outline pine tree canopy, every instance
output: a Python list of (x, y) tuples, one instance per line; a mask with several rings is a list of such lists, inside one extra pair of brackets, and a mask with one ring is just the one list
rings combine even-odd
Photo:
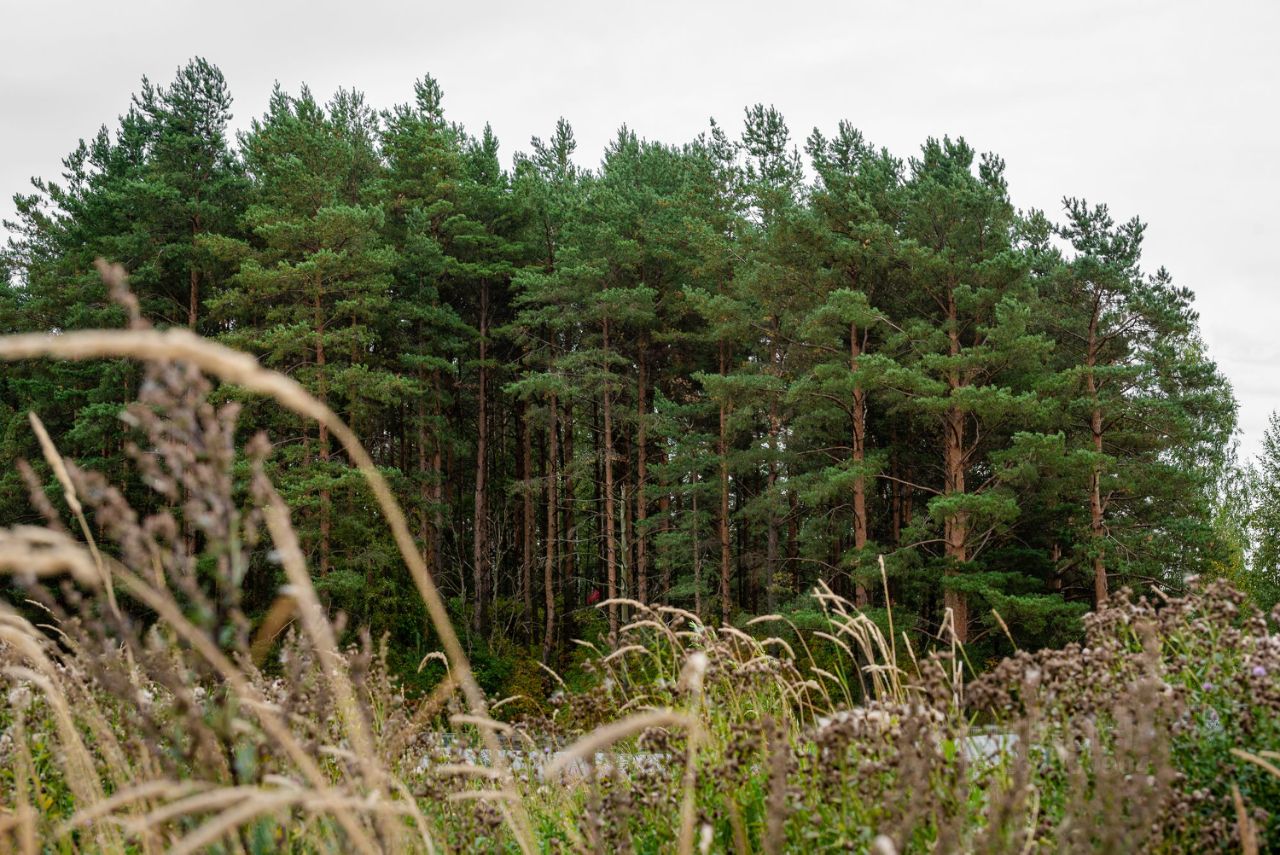
[[(627, 606), (591, 607), (603, 597), (669, 603), (716, 622), (809, 610), (819, 582), (873, 610), (891, 602), (903, 628), (926, 644), (944, 628), (994, 649), (1005, 643), (1001, 617), (1020, 645), (1039, 646), (1075, 637), (1081, 614), (1122, 587), (1179, 589), (1196, 575), (1233, 575), (1274, 603), (1280, 566), (1280, 422), (1273, 418), (1262, 461), (1244, 475), (1233, 454), (1234, 394), (1201, 343), (1191, 292), (1143, 258), (1144, 222), (1068, 195), (1059, 211), (1019, 211), (1001, 159), (957, 138), (931, 138), (907, 158), (876, 147), (848, 121), (796, 141), (776, 108), (748, 107), (739, 133), (717, 123), (683, 145), (652, 141), (623, 126), (592, 169), (580, 167), (573, 130), (564, 118), (510, 159), (489, 127), (471, 131), (449, 120), (442, 85), (425, 75), (408, 103), (377, 110), (351, 89), (325, 99), (275, 88), (265, 113), (232, 136), (232, 97), (218, 68), (196, 58), (165, 87), (144, 79), (118, 122), (77, 143), (59, 175), (19, 195), (0, 264), (0, 332), (110, 327), (126, 322), (94, 271), (96, 257), (125, 265), (147, 320), (216, 338), (293, 377), (356, 429), (400, 496), (429, 567), (478, 650), (481, 676), (500, 682), (500, 652), (518, 645), (547, 660), (568, 654), (573, 637), (616, 632)], [(264, 430), (273, 444), (268, 468), (290, 506), (320, 592), (356, 624), (391, 633), (400, 663), (414, 665), (431, 649), (418, 600), (353, 466), (325, 429), (246, 396), (243, 441)], [(7, 525), (34, 520), (15, 460), (29, 460), (54, 491), (26, 417), (37, 411), (70, 459), (120, 480), (138, 437), (119, 417), (143, 375), (126, 362), (12, 364), (0, 376), (0, 510)], [(245, 574), (245, 607), (265, 610), (284, 578), (275, 566), (260, 566)], [(148, 484), (125, 481), (137, 508), (159, 501)]]

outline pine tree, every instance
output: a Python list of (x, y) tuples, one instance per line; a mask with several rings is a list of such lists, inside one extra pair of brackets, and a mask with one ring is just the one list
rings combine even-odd
[(694, 257), (693, 272), (700, 286), (687, 289), (686, 299), (704, 322), (706, 339), (714, 345), (715, 359), (713, 368), (692, 374), (716, 408), (717, 505), (718, 591), (721, 622), (728, 625), (732, 609), (731, 582), (731, 421), (735, 402), (729, 374), (734, 354), (733, 343), (747, 335), (731, 293), (739, 257), (734, 243), (745, 226), (745, 200), (742, 171), (738, 162), (738, 147), (714, 121), (709, 132), (697, 141), (691, 153), (696, 175), (694, 186), (700, 190), (700, 203), (687, 219)]
[(802, 170), (783, 118), (776, 110), (758, 105), (747, 110), (742, 142), (731, 146), (715, 125), (707, 147), (710, 184), (717, 188), (701, 240), (705, 266), (719, 271), (714, 290), (701, 289), (689, 295), (707, 321), (717, 342), (717, 373), (700, 373), (699, 380), (720, 407), (719, 449), (721, 460), (722, 619), (728, 618), (729, 474), (734, 465), (729, 454), (729, 435), (737, 426), (763, 438), (746, 444), (751, 451), (740, 456), (736, 465), (763, 473), (764, 487), (739, 511), (765, 520), (765, 557), (751, 582), (750, 603), (757, 608), (760, 592), (765, 596), (765, 607), (772, 610), (781, 582), (780, 531), (785, 478), (785, 413), (786, 359), (793, 317), (794, 277), (787, 251), (790, 241), (789, 220), (797, 214)]
[[(287, 372), (359, 430), (371, 426), (377, 407), (398, 401), (410, 389), (385, 361), (379, 326), (389, 307), (390, 272), (396, 257), (382, 239), (384, 215), (373, 194), (379, 166), (373, 138), (375, 118), (357, 94), (342, 91), (326, 106), (319, 105), (305, 87), (296, 98), (276, 89), (266, 115), (255, 121), (243, 140), (246, 162), (255, 183), (253, 202), (244, 218), (254, 237), (230, 289), (209, 304), (230, 329), (224, 336), (229, 343), (258, 354), (264, 364)], [(313, 441), (308, 427), (288, 419), (277, 423), (278, 433), (296, 438), (281, 450), (280, 491), (297, 506), (311, 511), (301, 528), (314, 552), (317, 571), (323, 578), (335, 569), (335, 551), (339, 553), (340, 573), (326, 582), (328, 589), (356, 599), (381, 570), (374, 554), (356, 546), (370, 522), (362, 514), (344, 513), (336, 517), (344, 531), (335, 536), (335, 493), (349, 512), (360, 479), (335, 455), (327, 429), (321, 424)]]
[[(801, 237), (810, 252), (818, 296), (804, 320), (800, 331), (805, 365), (802, 375), (789, 391), (799, 413), (823, 435), (813, 443), (831, 459), (830, 465), (811, 473), (806, 488), (807, 500), (824, 505), (848, 495), (847, 512), (852, 524), (852, 566), (855, 571), (854, 600), (865, 607), (870, 600), (865, 578), (874, 561), (869, 504), (875, 477), (883, 470), (885, 454), (870, 447), (870, 396), (875, 392), (880, 371), (873, 354), (882, 346), (891, 322), (877, 303), (888, 300), (891, 279), (899, 262), (895, 213), (890, 201), (901, 184), (901, 164), (884, 151), (876, 152), (850, 124), (841, 122), (835, 137), (829, 140), (815, 130), (807, 144), (819, 182), (811, 196), (810, 217), (803, 223)], [(831, 452), (846, 449), (843, 459)]]
[[(198, 58), (180, 69), (171, 87), (157, 87), (146, 80), (114, 132), (104, 127), (65, 158), (61, 182), (33, 180), (33, 193), (15, 196), (18, 220), (4, 224), (12, 236), (3, 256), (15, 275), (0, 326), (8, 331), (55, 330), (121, 326), (125, 316), (109, 299), (92, 262), (99, 257), (125, 265), (146, 317), (160, 324), (193, 325), (193, 305), (221, 287), (229, 273), (206, 248), (205, 241), (239, 234), (237, 221), (245, 206), (246, 181), (227, 137), (231, 99), (220, 71)], [(120, 481), (125, 480), (124, 432), (116, 416), (133, 396), (139, 371), (127, 362), (91, 363), (36, 363), (7, 370), (6, 398), (14, 408), (0, 427), (0, 452), (6, 457), (40, 458), (25, 418), (28, 409), (38, 410), (65, 454)], [(0, 492), (20, 508), (22, 491), (10, 466), (0, 478)], [(144, 505), (151, 498), (143, 492), (130, 496)], [(214, 329), (200, 322), (202, 333)]]
[(142, 180), (132, 186), (128, 205), (143, 222), (139, 228), (155, 247), (149, 257), (130, 266), (133, 287), (155, 298), (152, 319), (181, 324), (207, 335), (217, 331), (210, 323), (202, 323), (201, 302), (217, 293), (229, 274), (208, 245), (210, 240), (239, 234), (238, 220), (244, 209), (247, 181), (229, 145), (226, 128), (231, 118), (231, 97), (220, 70), (199, 57), (182, 68), (170, 88), (157, 88), (144, 78), (142, 92), (134, 100), (135, 109), (142, 118), (148, 137), (148, 154)]
[(975, 152), (964, 141), (930, 140), (910, 166), (912, 171), (904, 189), (904, 254), (912, 295), (901, 321), (900, 370), (891, 373), (899, 408), (936, 432), (941, 486), (933, 488), (927, 515), (916, 519), (916, 539), (923, 543), (940, 536), (945, 562), (944, 605), (951, 612), (957, 639), (968, 640), (971, 597), (990, 585), (973, 562), (993, 535), (1017, 517), (1017, 503), (1002, 486), (989, 454), (1004, 429), (1036, 425), (1044, 410), (1033, 389), (1036, 378), (1051, 344), (1030, 329), (1032, 290), (1026, 271), (1026, 263), (1015, 245), (1015, 214), (1007, 196), (1002, 160), (985, 155), (973, 172)]
[(560, 357), (575, 339), (576, 319), (562, 310), (566, 284), (559, 275), (559, 264), (564, 251), (564, 234), (576, 217), (581, 197), (580, 176), (572, 158), (576, 145), (570, 125), (561, 118), (548, 142), (536, 137), (532, 141), (533, 155), (517, 155), (513, 189), (518, 204), (523, 206), (531, 263), (516, 273), (513, 279), (515, 318), (506, 333), (522, 350), (520, 377), (508, 386), (510, 392), (528, 403), (539, 402), (544, 441), (542, 492), (544, 503), (543, 554), (542, 558), (543, 624), (542, 660), (548, 662), (558, 638), (557, 603), (570, 594), (561, 581), (568, 573), (563, 571), (575, 548), (573, 539), (561, 537), (571, 526), (573, 492), (563, 480), (566, 467), (560, 438), (567, 425), (562, 426), (561, 414), (570, 397), (570, 386), (561, 370)]
[(780, 571), (779, 530), (781, 523), (782, 483), (785, 479), (785, 389), (795, 301), (798, 295), (789, 251), (795, 244), (790, 238), (792, 218), (797, 217), (802, 171), (798, 152), (792, 147), (789, 132), (781, 115), (775, 109), (757, 105), (747, 110), (742, 145), (746, 158), (745, 180), (750, 207), (749, 226), (743, 233), (747, 262), (735, 278), (738, 304), (746, 314), (758, 349), (754, 359), (740, 370), (749, 380), (753, 398), (765, 419), (764, 469), (766, 477), (762, 500), (766, 529), (766, 553), (760, 585), (765, 592), (767, 611), (774, 611), (781, 582)]
[(476, 398), (477, 402), (472, 556), (476, 599), (475, 626), (479, 632), (489, 631), (489, 605), (498, 592), (495, 576), (495, 555), (498, 551), (490, 533), (490, 444), (491, 398), (497, 398), (502, 383), (500, 374), (495, 382), (494, 375), (511, 358), (493, 360), (494, 332), (511, 318), (511, 279), (522, 262), (525, 249), (518, 240), (522, 228), (509, 187), (510, 177), (499, 167), (497, 139), (487, 125), (480, 139), (469, 140), (466, 147), (462, 210), (452, 223), (451, 266), (456, 288), (471, 291), (470, 299), (458, 294), (455, 305), (472, 304), (476, 342)]
[[(1206, 444), (1222, 449), (1235, 417), (1215, 368), (1200, 357), (1190, 291), (1174, 287), (1165, 273), (1146, 277), (1139, 268), (1144, 227), (1137, 217), (1117, 226), (1107, 208), (1071, 198), (1064, 200), (1067, 221), (1058, 231), (1075, 252), (1051, 281), (1053, 332), (1060, 342), (1057, 355), (1067, 361), (1062, 374), (1066, 436), (1085, 439), (1073, 452), (1087, 479), (1088, 530), (1077, 551), (1089, 563), (1095, 605), (1107, 599), (1110, 575), (1159, 577), (1176, 569), (1171, 555), (1165, 567), (1125, 556), (1153, 553), (1153, 546), (1138, 546), (1156, 530), (1177, 527), (1181, 542), (1210, 544), (1211, 535), (1192, 520), (1198, 515), (1209, 521), (1209, 496), (1215, 475), (1204, 466), (1217, 455), (1209, 454), (1175, 468), (1161, 450), (1172, 437), (1179, 446)], [(1115, 557), (1108, 561), (1108, 543)]]
[(413, 379), (412, 400), (406, 419), (412, 427), (414, 452), (411, 505), (416, 511), (419, 537), (428, 569), (438, 575), (441, 540), (445, 531), (444, 464), (457, 440), (445, 416), (451, 407), (456, 361), (464, 351), (469, 330), (454, 306), (446, 300), (453, 224), (458, 218), (464, 167), (459, 133), (444, 120), (441, 88), (429, 75), (415, 83), (415, 102), (396, 107), (382, 116), (381, 151), (387, 165), (379, 193), (385, 212), (385, 234), (397, 254), (391, 296), (395, 326), (385, 332), (394, 343), (400, 372)]

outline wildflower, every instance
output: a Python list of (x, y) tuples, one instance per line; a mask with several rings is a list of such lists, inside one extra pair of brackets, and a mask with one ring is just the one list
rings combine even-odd
[(705, 853), (709, 852), (713, 839), (713, 827), (708, 823), (704, 822), (701, 826), (700, 830), (699, 853)]
[(1213, 691), (1215, 687), (1211, 681), (1205, 681), (1201, 687), (1203, 691), (1208, 692)]
[(1258, 677), (1264, 677), (1267, 675), (1267, 671), (1265, 667), (1261, 665), (1255, 665), (1252, 669), (1253, 676)]
[(876, 855), (896, 855), (897, 849), (892, 839), (886, 835), (880, 833), (872, 842), (870, 849)]
[(7, 697), (8, 705), (16, 711), (20, 711), (24, 710), (29, 706), (33, 699), (32, 693), (26, 683), (21, 683), (11, 689)]

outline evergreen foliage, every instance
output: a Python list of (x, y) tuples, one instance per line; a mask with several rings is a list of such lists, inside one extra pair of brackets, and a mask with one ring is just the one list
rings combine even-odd
[[(1274, 423), (1257, 483), (1257, 551), (1224, 533), (1220, 484), (1236, 414), (1232, 392), (1200, 344), (1190, 291), (1141, 268), (1142, 222), (1116, 223), (1106, 208), (1066, 198), (1061, 220), (1014, 208), (1002, 159), (950, 138), (930, 139), (907, 161), (872, 145), (849, 123), (807, 137), (807, 165), (775, 108), (750, 107), (738, 139), (718, 125), (682, 147), (649, 141), (622, 127), (595, 170), (576, 166), (574, 133), (563, 119), (507, 169), (490, 128), (475, 136), (445, 118), (440, 84), (423, 77), (411, 103), (378, 113), (350, 90), (322, 104), (309, 92), (273, 92), (268, 110), (232, 145), (230, 93), (216, 67), (194, 59), (166, 89), (144, 80), (126, 115), (69, 154), (61, 182), (39, 180), (18, 200), (0, 288), (0, 332), (120, 325), (90, 263), (99, 256), (125, 264), (149, 319), (214, 335), (294, 377), (356, 428), (410, 510), (429, 567), (472, 632), (479, 672), (517, 644), (550, 661), (597, 621), (593, 603), (615, 596), (674, 604), (717, 623), (796, 605), (820, 580), (861, 605), (884, 606), (877, 556), (886, 555), (888, 597), (910, 630), (933, 635), (949, 620), (961, 638), (997, 638), (995, 609), (1021, 644), (1041, 645), (1074, 637), (1080, 613), (1121, 586), (1173, 588), (1241, 561), (1280, 567), (1280, 424)], [(393, 632), (407, 662), (429, 650), (418, 607), (353, 469), (324, 431), (257, 401), (240, 421), (273, 438), (272, 476), (290, 506), (322, 594), (362, 623)], [(0, 512), (9, 523), (30, 518), (13, 459), (40, 459), (25, 414), (37, 410), (68, 456), (119, 480), (130, 437), (119, 416), (141, 376), (123, 363), (12, 365), (0, 380)], [(246, 580), (248, 606), (265, 607), (280, 580), (265, 566)], [(628, 606), (611, 605), (608, 631), (615, 634)]]

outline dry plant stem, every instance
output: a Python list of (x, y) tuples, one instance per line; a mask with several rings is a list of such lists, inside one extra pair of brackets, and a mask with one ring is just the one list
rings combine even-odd
[(540, 662), (535, 663), (553, 677), (562, 689), (568, 689), (562, 678), (550, 667), (539, 661)]
[(1019, 650), (1017, 643), (1013, 637), (1006, 623), (996, 609), (991, 609), (992, 614), (1005, 635), (1009, 640), (1015, 651)]
[(383, 750), (384, 758), (388, 763), (394, 763), (396, 759), (405, 749), (412, 738), (433, 716), (437, 714), (457, 688), (457, 682), (447, 673), (442, 680), (433, 690), (430, 696), (419, 704), (412, 717), (397, 733), (392, 734), (389, 741)]
[(48, 434), (42, 422), (34, 412), (28, 412), (29, 421), (41, 447), (43, 455), (54, 473), (63, 490), (65, 501), (78, 522), (93, 560), (99, 571), (112, 615), (119, 621), (121, 617), (113, 587), (110, 574), (97, 547), (75, 490), (62, 458)]
[[(376, 794), (385, 773), (377, 767), (374, 742), (361, 709), (345, 663), (341, 659), (332, 629), (311, 583), (296, 535), (290, 523), (288, 509), (262, 472), (257, 472), (259, 487), (267, 499), (264, 517), (292, 587), (291, 594), (297, 604), (301, 621), (321, 660), (335, 697), (348, 737), (358, 759), (366, 785)], [(396, 829), (387, 816), (380, 813), (381, 833), (385, 843), (390, 844), (397, 839)]]
[(1257, 755), (1235, 748), (1231, 748), (1230, 753), (1238, 758), (1254, 764), (1274, 775), (1280, 778), (1280, 768)]
[(15, 741), (17, 746), (14, 776), (16, 813), (15, 820), (18, 824), (19, 849), (22, 855), (33, 855), (39, 851), (36, 842), (36, 813), (30, 804), (27, 789), (28, 782), (34, 778), (34, 768), (25, 732), (25, 710), (18, 710), (13, 724)]
[(816, 665), (816, 661), (810, 648), (805, 638), (805, 634), (801, 632), (797, 625), (791, 620), (784, 615), (767, 615), (749, 620), (746, 625), (750, 626), (759, 622), (767, 622), (775, 620), (783, 622), (787, 624), (795, 634), (797, 639), (805, 651), (811, 666)]
[(509, 734), (513, 732), (513, 728), (505, 723), (494, 720), (486, 716), (479, 716), (458, 714), (450, 717), (451, 724), (469, 724), (481, 731), (498, 732)]
[[(67, 775), (67, 783), (77, 801), (87, 807), (91, 807), (101, 801), (104, 796), (92, 756), (84, 744), (71, 712), (65, 695), (58, 684), (59, 673), (44, 651), (40, 634), (28, 621), (13, 613), (0, 611), (0, 641), (8, 644), (33, 665), (34, 669), (11, 667), (3, 669), (5, 674), (30, 681), (42, 691), (54, 713), (56, 726), (65, 757), (63, 765)], [(115, 835), (96, 830), (100, 847), (109, 843), (120, 845)]]
[(477, 766), (469, 764), (446, 763), (437, 765), (433, 768), (433, 772), (440, 775), (456, 775), (465, 776), (470, 775), (480, 778), (493, 779), (497, 774), (495, 770), (486, 766)]
[[(209, 662), (229, 684), (234, 692), (255, 715), (265, 730), (283, 749), (316, 790), (323, 794), (330, 793), (329, 784), (321, 769), (297, 741), (271, 705), (226, 655), (188, 621), (168, 598), (158, 593), (140, 578), (122, 567), (116, 567), (116, 576), (130, 594), (156, 612), (176, 633)], [(363, 827), (345, 810), (335, 810), (335, 817), (349, 836), (354, 847), (363, 853), (376, 853), (376, 848)]]
[(571, 745), (546, 766), (544, 773), (547, 778), (553, 778), (575, 761), (591, 758), (600, 750), (629, 735), (643, 731), (649, 728), (678, 726), (689, 728), (695, 725), (690, 716), (670, 710), (656, 710), (635, 715), (597, 728)]
[(321, 796), (307, 789), (272, 791), (248, 787), (251, 791), (233, 805), (180, 840), (169, 850), (169, 855), (186, 855), (200, 851), (229, 834), (242, 825), (258, 816), (269, 814), (290, 806), (298, 806), (311, 813), (333, 813), (337, 809), (370, 811), (383, 816), (408, 812), (395, 805), (370, 799), (355, 799), (335, 794)]
[(885, 606), (888, 619), (888, 629), (892, 654), (891, 660), (896, 670), (897, 665), (896, 644), (896, 636), (893, 623), (893, 611), (887, 578), (887, 573), (884, 556), (880, 553), (878, 560), (885, 600)]
[(14, 799), (16, 807), (19, 812), (30, 809), (30, 795), (28, 791), (28, 784), (35, 780), (29, 742), (26, 733), (26, 709), (19, 708), (15, 712), (14, 720), (12, 725), (16, 748), (13, 766), (14, 776)]
[(101, 575), (94, 563), (79, 545), (65, 534), (33, 526), (15, 526), (8, 529), (0, 529), (0, 575), (47, 577), (67, 574), (86, 587), (95, 588), (101, 583)]
[[(254, 357), (204, 339), (185, 329), (163, 330), (101, 330), (69, 332), (57, 335), (27, 334), (0, 337), (0, 360), (10, 361), (46, 357), (74, 360), (123, 357), (155, 361), (179, 360), (191, 363), (206, 373), (250, 391), (268, 396), (294, 412), (323, 424), (338, 439), (371, 488), (422, 599), (467, 700), (476, 716), (485, 716), (486, 702), (443, 603), (410, 531), (405, 518), (386, 481), (352, 430), (328, 407), (309, 394), (299, 383), (282, 374), (262, 368)], [(522, 802), (516, 802), (512, 829), (524, 853), (533, 852), (529, 821)], [(480, 729), (492, 762), (498, 769), (506, 766), (497, 738), (486, 728)], [(122, 268), (99, 263), (99, 268), (108, 284), (115, 288), (124, 281)]]
[(293, 618), (297, 609), (297, 604), (294, 598), (287, 594), (281, 594), (273, 601), (256, 632), (250, 648), (251, 657), (255, 665), (261, 666), (277, 638)]
[(1241, 847), (1242, 855), (1258, 855), (1259, 849), (1256, 830), (1250, 818), (1238, 786), (1232, 783), (1232, 794), (1237, 820), (1237, 830)]
[(184, 797), (189, 794), (207, 789), (207, 785), (200, 782), (185, 782), (162, 779), (158, 779), (145, 782), (129, 788), (120, 790), (91, 808), (77, 811), (70, 819), (65, 822), (58, 833), (61, 836), (79, 827), (83, 827), (113, 813), (116, 809), (159, 796), (174, 798)]
[[(100, 801), (103, 796), (96, 769), (88, 752), (80, 738), (65, 699), (51, 678), (34, 670), (9, 666), (0, 672), (7, 676), (28, 681), (40, 689), (53, 709), (60, 742), (67, 756), (64, 765), (68, 785), (76, 800), (92, 806)], [(122, 842), (114, 830), (99, 826), (94, 829), (97, 845), (105, 851), (120, 851), (123, 847)], [(8, 637), (0, 635), (0, 639), (10, 641)]]
[(511, 794), (502, 790), (466, 790), (449, 793), (444, 799), (448, 802), (477, 801), (487, 801), (501, 803), (514, 798)]
[(11, 832), (17, 843), (17, 848), (12, 850), (5, 846), (0, 846), (0, 851), (5, 852), (15, 851), (24, 855), (37, 855), (40, 851), (36, 834), (36, 812), (28, 805), (22, 802), (12, 814), (0, 815), (0, 842), (6, 842)]
[(683, 774), (683, 790), (681, 810), (681, 822), (678, 843), (678, 855), (691, 855), (694, 844), (694, 830), (696, 818), (696, 756), (702, 736), (702, 714), (703, 681), (709, 662), (705, 653), (699, 651), (689, 656), (681, 676), (681, 682), (688, 687), (690, 694), (690, 707), (685, 768)]
[(242, 802), (266, 791), (254, 785), (238, 785), (199, 790), (192, 795), (170, 801), (137, 820), (132, 826), (139, 831), (160, 826), (174, 819), (225, 808)]
[(69, 688), (79, 696), (71, 700), (73, 708), (77, 710), (92, 735), (97, 750), (103, 758), (106, 769), (112, 780), (114, 793), (123, 790), (143, 771), (139, 769), (132, 768), (111, 725), (99, 706), (92, 691), (82, 684), (69, 683)]
[[(28, 412), (29, 421), (42, 449), (42, 453), (63, 489), (65, 500), (76, 518), (102, 581), (110, 611), (118, 624), (124, 623), (116, 599), (109, 563), (105, 562), (93, 536), (86, 517), (63, 459), (38, 416), (33, 412)], [(139, 675), (132, 650), (126, 645), (123, 650), (129, 666), (130, 679), (137, 688)]]
[(430, 825), (417, 802), (417, 798), (399, 778), (393, 778), (393, 783), (401, 795), (403, 804), (408, 808), (409, 815), (418, 829), (420, 838), (428, 855), (436, 855), (437, 851), (430, 833)]
[(727, 800), (726, 804), (728, 811), (735, 851), (736, 855), (750, 855), (751, 851), (745, 826), (741, 816), (740, 809), (735, 798), (731, 796)]
[(222, 813), (197, 828), (169, 849), (169, 855), (183, 855), (196, 852), (216, 842), (256, 816), (283, 808), (297, 799), (297, 795), (292, 793), (266, 794), (254, 799), (247, 799), (241, 804)]

